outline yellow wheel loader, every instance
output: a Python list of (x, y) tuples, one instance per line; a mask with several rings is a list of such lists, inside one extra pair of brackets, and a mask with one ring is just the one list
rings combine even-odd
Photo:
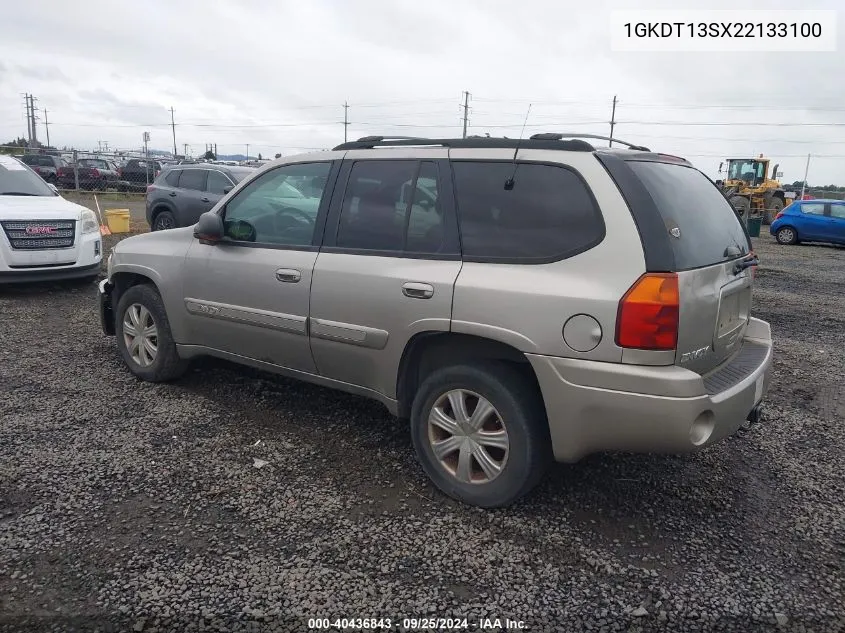
[(725, 179), (717, 182), (739, 215), (745, 220), (751, 215), (762, 216), (764, 224), (771, 224), (778, 212), (782, 210), (786, 203), (785, 193), (778, 178), (782, 177), (782, 173), (777, 172), (778, 164), (769, 172), (770, 160), (762, 155), (756, 158), (731, 158), (720, 164), (719, 173), (725, 173)]

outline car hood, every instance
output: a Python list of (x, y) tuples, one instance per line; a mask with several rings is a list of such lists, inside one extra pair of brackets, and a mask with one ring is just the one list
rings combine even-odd
[(71, 219), (79, 219), (81, 213), (87, 208), (58, 196), (0, 196), (0, 220), (42, 219), (46, 220)]
[(134, 254), (138, 255), (151, 254), (157, 254), (163, 252), (181, 252), (182, 248), (186, 252), (193, 239), (194, 226), (186, 227), (138, 234), (124, 239), (117, 243), (112, 250), (115, 254)]

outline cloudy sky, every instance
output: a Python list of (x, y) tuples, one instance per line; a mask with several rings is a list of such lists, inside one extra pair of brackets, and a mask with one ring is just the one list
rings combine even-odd
[(49, 0), (3, 1), (0, 46), (0, 143), (27, 134), (22, 93), (34, 94), (40, 109), (39, 140), (46, 140), (43, 109), (47, 111), (52, 145), (91, 149), (104, 140), (111, 148), (138, 149), (144, 131), (150, 131), (153, 148), (172, 149), (169, 107), (174, 107), (178, 150), (201, 154), (207, 142), (217, 143), (220, 154), (239, 153), (290, 154), (313, 148), (328, 148), (343, 140), (343, 102), (349, 102), (349, 138), (370, 134), (460, 136), (462, 91), (471, 92), (469, 133), (518, 136), (531, 103), (526, 132), (572, 131), (608, 134), (612, 97), (618, 95), (616, 137), (688, 157), (713, 177), (724, 156), (767, 154), (780, 164), (786, 182), (802, 179), (807, 154), (811, 152), (810, 183), (845, 185), (845, 7), (840, 0), (806, 0), (800, 8), (839, 9), (837, 53), (624, 53), (611, 51), (610, 13), (613, 9), (754, 8), (754, 4), (783, 9), (796, 9), (794, 0), (742, 1), (582, 0), (174, 0), (54, 2)]

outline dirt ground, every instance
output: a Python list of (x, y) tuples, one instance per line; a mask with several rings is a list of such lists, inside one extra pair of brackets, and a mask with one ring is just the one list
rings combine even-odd
[(55, 284), (0, 291), (0, 631), (307, 631), (310, 618), (382, 618), (394, 630), (438, 630), (402, 627), (404, 617), (467, 618), (467, 631), (477, 631), (482, 617), (522, 621), (525, 631), (787, 631), (825, 633), (845, 630), (845, 377), (845, 249), (821, 246), (779, 247), (766, 233), (754, 242), (761, 259), (754, 295), (754, 315), (771, 322), (775, 343), (774, 375), (762, 422), (703, 452), (689, 456), (594, 455), (577, 464), (556, 466), (531, 497), (506, 510), (484, 511), (455, 504), (431, 486), (414, 459), (408, 430), (374, 402), (215, 361), (198, 361), (183, 379), (163, 386), (139, 382), (123, 366), (113, 340), (100, 331), (93, 284)]

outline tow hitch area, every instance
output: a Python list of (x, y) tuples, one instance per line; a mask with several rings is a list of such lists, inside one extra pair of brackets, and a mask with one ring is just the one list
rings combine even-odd
[(762, 413), (762, 403), (759, 403), (750, 411), (745, 422), (741, 427), (744, 431), (748, 429), (753, 425), (757, 424), (761, 421)]

